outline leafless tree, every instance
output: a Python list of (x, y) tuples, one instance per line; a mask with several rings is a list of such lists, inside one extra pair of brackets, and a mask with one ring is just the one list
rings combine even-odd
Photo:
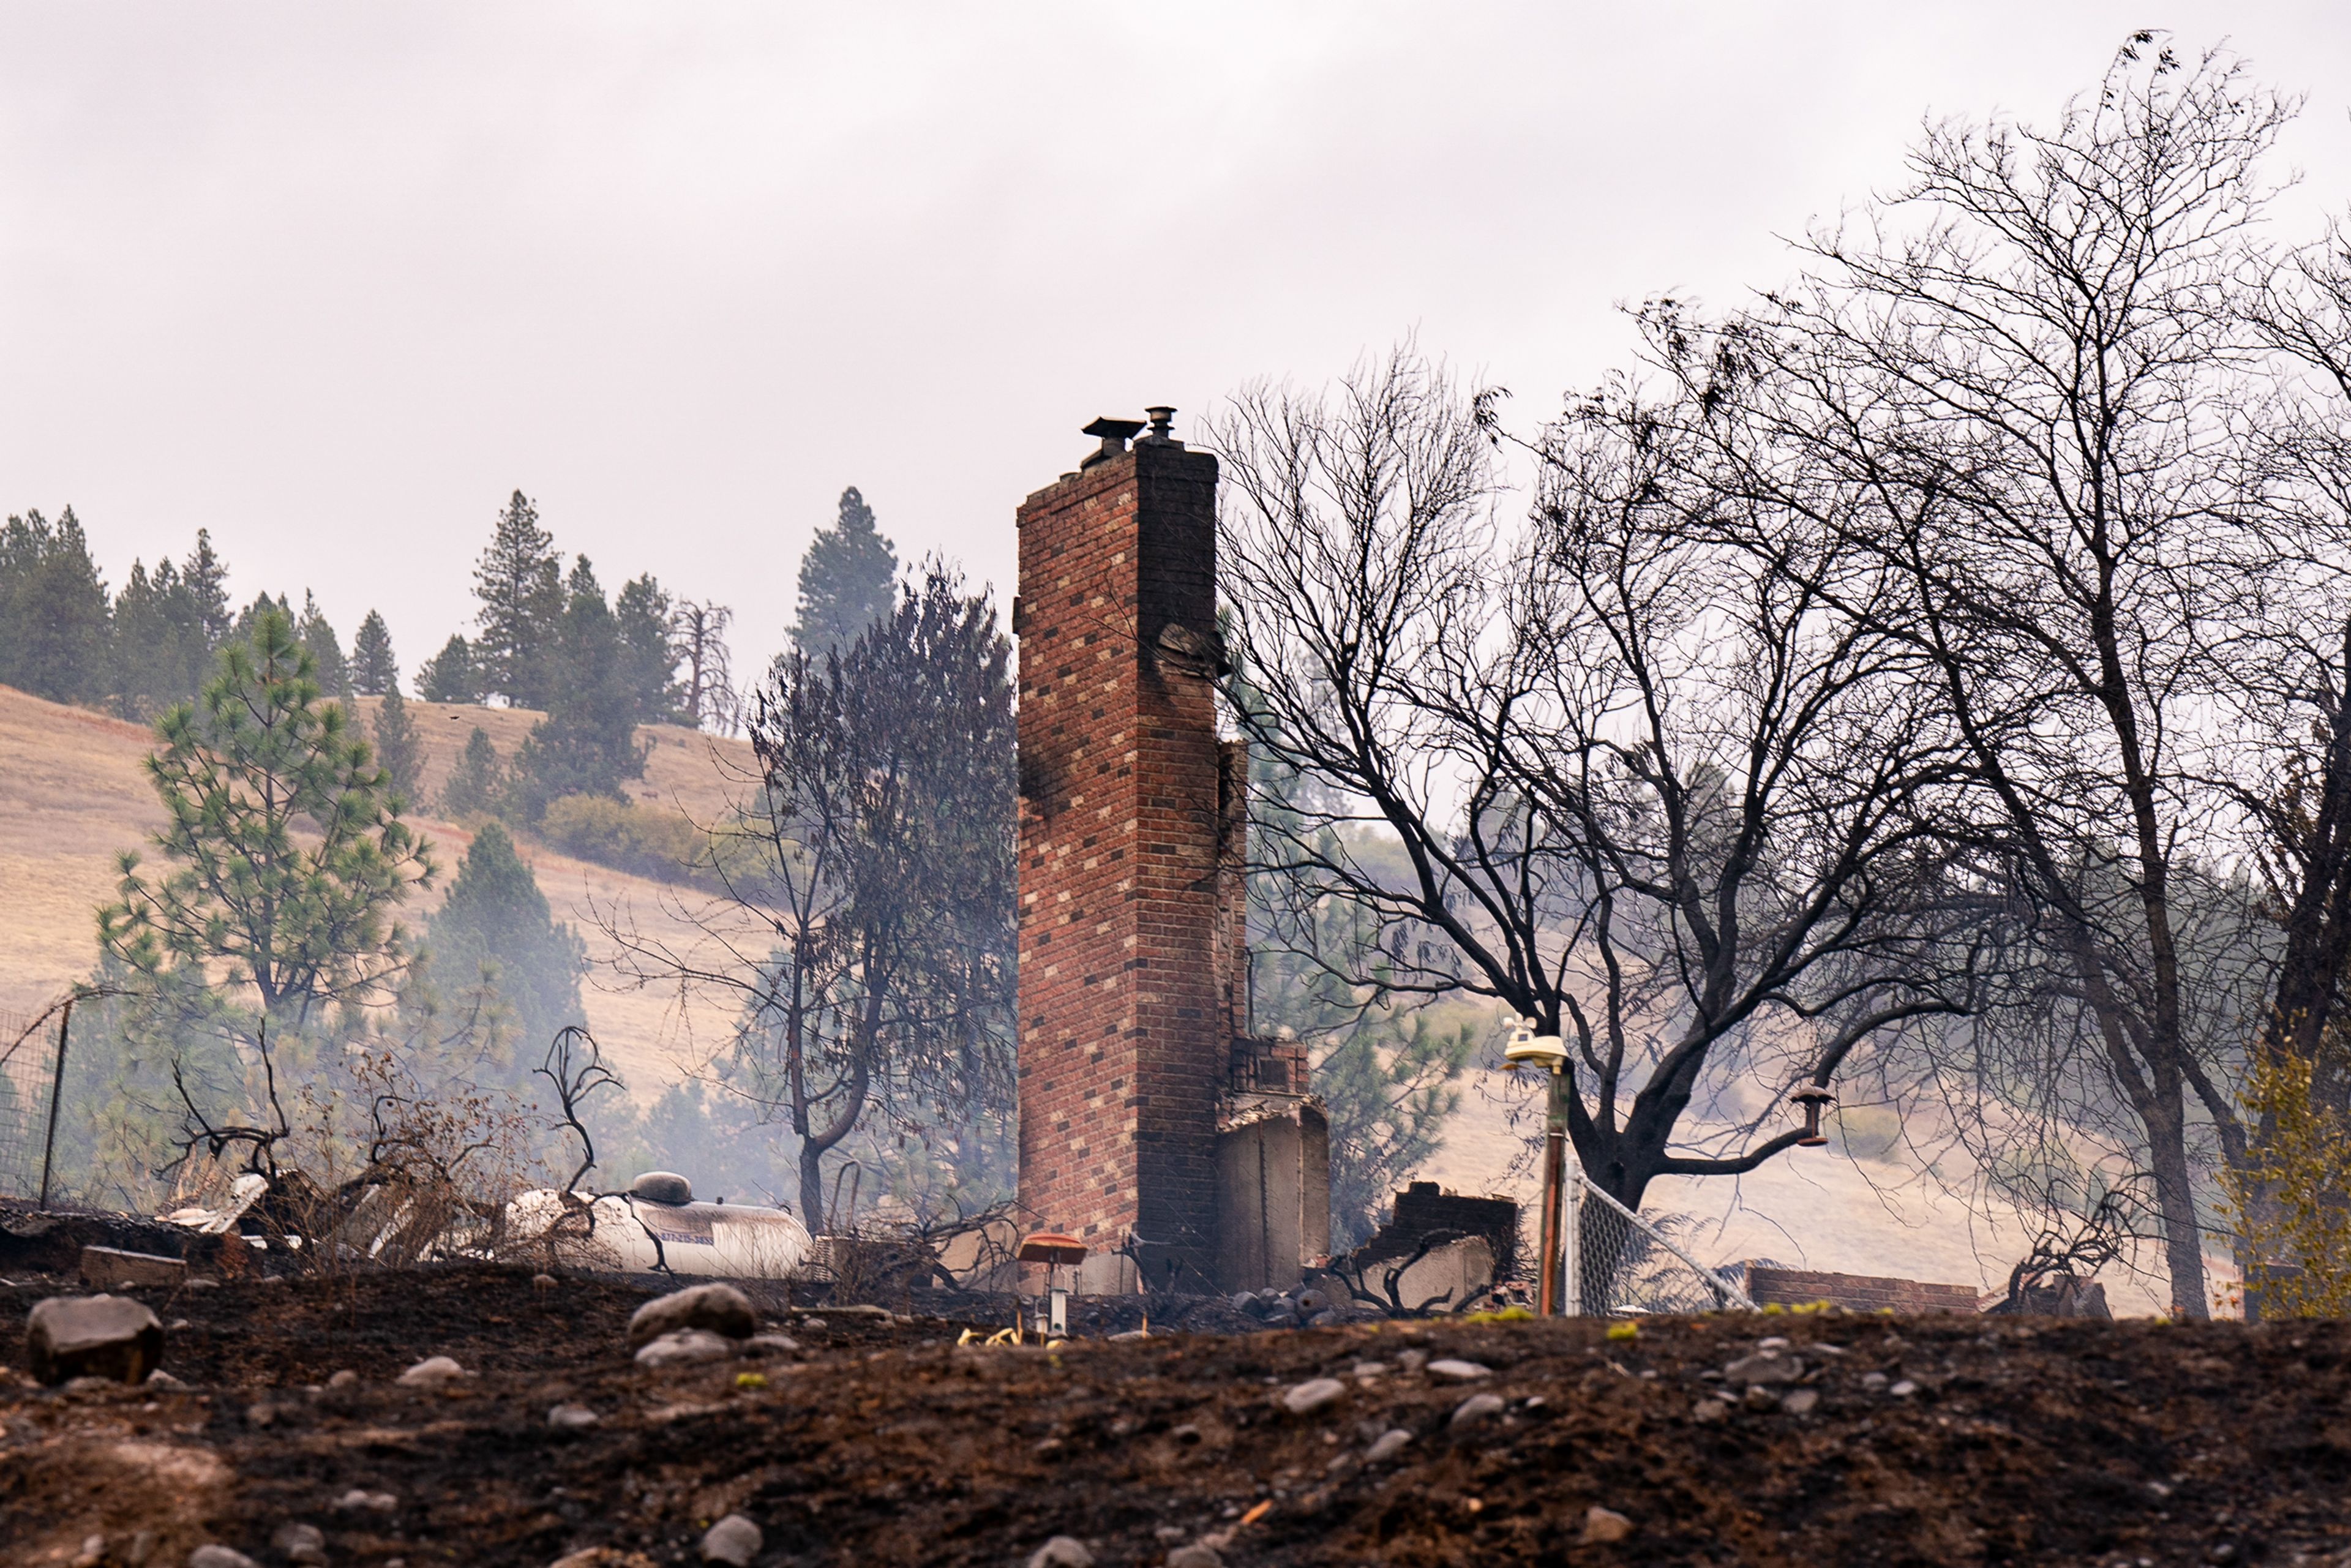
[[(1852, 608), (1877, 604), (1899, 584), (1889, 570), (1815, 520), (1724, 493), (1704, 451), (1625, 387), (1597, 396), (1533, 445), (1541, 486), (1525, 528), (1499, 528), (1482, 409), (1407, 347), (1350, 375), (1329, 397), (1265, 387), (1241, 396), (1216, 431), (1225, 470), (1223, 569), (1238, 670), (1233, 706), (1254, 747), (1323, 786), (1262, 813), (1259, 854), (1293, 901), (1344, 900), (1378, 928), (1377, 967), (1342, 977), (1394, 994), (1487, 996), (1570, 1040), (1575, 1082), (1568, 1131), (1589, 1177), (1631, 1207), (1656, 1176), (1742, 1174), (1798, 1143), (1802, 1128), (1766, 1129), (1785, 1092), (1834, 1082), (1854, 1057), (1927, 1018), (1969, 1006), (1973, 946), (1967, 889), (1949, 886), (1927, 821), (1942, 766), (1924, 704), (1885, 697), (1918, 655)], [(1730, 1131), (1687, 1148), (1685, 1117), (1695, 1101), (1734, 1117)], [(1721, 541), (1735, 527), (1744, 539), (1773, 538), (1770, 554)]]
[(580, 1142), (581, 1158), (561, 1190), (570, 1195), (596, 1163), (593, 1143), (581, 1115), (593, 1092), (606, 1086), (625, 1091), (625, 1084), (605, 1066), (598, 1042), (583, 1026), (568, 1025), (558, 1030), (536, 1075), (547, 1077), (555, 1091), (560, 1124)]
[[(2264, 869), (2283, 937), (2273, 1001), (2263, 1026), (2262, 1050), (2319, 1063), (2351, 969), (2351, 612), (2333, 592), (2351, 531), (2351, 239), (2339, 227), (2269, 274), (2252, 306), (2255, 330), (2283, 357), (2287, 373), (2259, 423), (2266, 471), (2276, 480), (2264, 500), (2288, 525), (2276, 530), (2294, 556), (2294, 587), (2322, 591), (2276, 606), (2273, 656), (2252, 662), (2244, 717), (2279, 764), (2238, 793), (2261, 830)], [(2337, 1107), (2351, 1103), (2351, 1077), (2335, 1061), (2314, 1081), (2317, 1091)]]
[[(1721, 332), (1695, 332), (1672, 311), (1652, 311), (1650, 343), (1694, 403), (1735, 430), (1770, 423), (1774, 460), (1796, 454), (1800, 485), (1763, 463), (1748, 465), (1749, 493), (1814, 517), (1902, 584), (1882, 602), (1845, 607), (1907, 652), (1901, 690), (1930, 691), (1966, 779), (1946, 824), (1952, 845), (2013, 891), (2030, 934), (2018, 1069), (2059, 1053), (2119, 1106), (2152, 1177), (2177, 1310), (2207, 1312), (2194, 1175), (2199, 1138), (2226, 1156), (2242, 1142), (2226, 1068), (2266, 974), (2243, 883), (2221, 859), (2235, 826), (2223, 715), (2275, 606), (2297, 598), (2297, 562), (2246, 458), (2247, 380), (2263, 350), (2241, 305), (2266, 197), (2256, 166), (2292, 109), (2220, 55), (2186, 61), (2144, 33), (2126, 45), (2093, 99), (2071, 105), (2054, 127), (1933, 125), (1911, 155), (1911, 181), (1846, 225), (1812, 237), (1808, 277)], [(1997, 1009), (1969, 1026), (1980, 1045), (2001, 1027)]]
[(742, 699), (733, 685), (729, 648), (725, 637), (733, 619), (732, 608), (711, 601), (680, 601), (673, 612), (677, 651), (686, 668), (684, 707), (698, 728), (731, 735), (741, 726)]

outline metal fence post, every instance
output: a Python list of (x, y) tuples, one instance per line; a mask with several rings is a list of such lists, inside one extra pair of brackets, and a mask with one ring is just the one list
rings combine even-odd
[(1582, 1195), (1583, 1178), (1579, 1161), (1570, 1159), (1565, 1175), (1563, 1198), (1563, 1231), (1562, 1267), (1564, 1277), (1562, 1297), (1564, 1315), (1584, 1315), (1581, 1296), (1581, 1255), (1583, 1247)]
[(61, 1015), (39, 1190), (38, 1207), (46, 1210), (48, 1204), (55, 1143), (70, 1020), (73, 1003), (69, 998), (66, 1002)]

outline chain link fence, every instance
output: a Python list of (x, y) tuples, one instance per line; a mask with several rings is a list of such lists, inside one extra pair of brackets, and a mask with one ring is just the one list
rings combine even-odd
[(0, 1196), (33, 1201), (40, 1197), (53, 1102), (57, 1087), (62, 1013), (58, 1009), (37, 1016), (0, 1010)]
[(1588, 1181), (1571, 1164), (1565, 1177), (1565, 1311), (1569, 1315), (1599, 1316), (1686, 1313), (1724, 1310), (1758, 1310), (1743, 1287), (1743, 1270), (1738, 1264), (1717, 1270), (1701, 1264), (1660, 1225), (1644, 1218)]

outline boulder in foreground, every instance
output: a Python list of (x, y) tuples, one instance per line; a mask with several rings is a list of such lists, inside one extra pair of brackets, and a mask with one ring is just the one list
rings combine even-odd
[(731, 1285), (714, 1283), (691, 1287), (649, 1301), (630, 1318), (627, 1341), (632, 1351), (639, 1350), (655, 1339), (680, 1330), (697, 1329), (736, 1340), (747, 1340), (758, 1331), (757, 1311), (743, 1292)]
[(97, 1376), (132, 1385), (142, 1381), (161, 1364), (163, 1343), (162, 1327), (152, 1311), (133, 1299), (107, 1295), (49, 1298), (37, 1304), (28, 1316), (26, 1342), (31, 1372), (43, 1384), (57, 1385), (79, 1376)]

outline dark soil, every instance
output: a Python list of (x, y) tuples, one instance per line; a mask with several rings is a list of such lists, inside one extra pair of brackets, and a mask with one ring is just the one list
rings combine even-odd
[[(1205, 1536), (1237, 1564), (1687, 1563), (1749, 1564), (2351, 1563), (2351, 1325), (2302, 1322), (2263, 1326), (1811, 1316), (1646, 1321), (1625, 1340), (1592, 1322), (1384, 1325), (1073, 1343), (1063, 1350), (956, 1347), (962, 1322), (826, 1313), (822, 1331), (771, 1302), (802, 1351), (657, 1373), (634, 1367), (622, 1332), (643, 1287), (578, 1278), (541, 1290), (525, 1271), (471, 1269), (149, 1293), (173, 1329), (164, 1364), (187, 1389), (39, 1390), (19, 1378), (0, 1396), (0, 1561), (66, 1563), (100, 1534), (106, 1561), (172, 1568), (210, 1540), (278, 1568), (273, 1533), (298, 1520), (324, 1529), (332, 1564), (545, 1564), (590, 1547), (610, 1568), (687, 1562), (709, 1521), (739, 1511), (766, 1531), (761, 1564), (1019, 1564), (1052, 1535), (1080, 1537), (1102, 1564), (1149, 1564)], [(1720, 1384), (1704, 1378), (1771, 1333), (1790, 1338), (1820, 1399), (1809, 1415), (1739, 1407), (1711, 1422), (1693, 1414)], [(403, 1366), (439, 1353), (477, 1373), (455, 1390), (423, 1393), (391, 1381)], [(22, 1322), (41, 1287), (0, 1291), (0, 1353), (23, 1366)], [(1403, 1369), (1406, 1350), (1480, 1362), (1493, 1375), (1464, 1385)], [(1345, 1384), (1337, 1402), (1303, 1417), (1281, 1410), (1283, 1390), (1324, 1375)], [(1622, 1542), (1585, 1543), (1587, 1512), (1597, 1504), (1632, 1521)], [(1490, 1391), (1507, 1410), (1456, 1431), (1448, 1423), (1466, 1396)], [(559, 1432), (545, 1418), (559, 1400), (592, 1406), (601, 1426)], [(1366, 1467), (1368, 1443), (1393, 1427), (1412, 1435), (1393, 1461)], [(1133, 1303), (1079, 1302), (1106, 1330), (1136, 1312)], [(390, 1495), (388, 1510), (337, 1506), (352, 1490)], [(347, 1390), (322, 1386), (340, 1368), (360, 1375)]]

